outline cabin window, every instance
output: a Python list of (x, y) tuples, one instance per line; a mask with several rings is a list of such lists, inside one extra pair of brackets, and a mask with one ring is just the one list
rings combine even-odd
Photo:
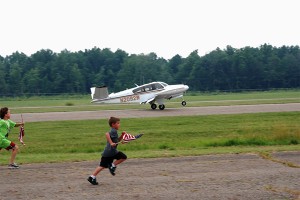
[(146, 87), (145, 85), (145, 91), (150, 91), (152, 89), (151, 85), (147, 85)]
[(156, 84), (151, 84), (151, 88), (152, 90), (156, 90)]
[(149, 91), (163, 89), (166, 85), (167, 87), (167, 84), (162, 82), (158, 82), (160, 83), (155, 83), (148, 85), (147, 85), (140, 87), (137, 88), (132, 91), (134, 93), (148, 92)]
[(163, 82), (161, 82), (161, 86), (162, 84), (164, 88), (165, 87), (169, 85)]
[(140, 87), (135, 89), (131, 92), (135, 93), (139, 93), (143, 91), (143, 89), (144, 88)]
[(139, 93), (149, 91), (151, 90), (151, 88), (148, 84), (148, 86), (139, 87), (133, 90), (132, 92), (135, 93)]
[(155, 85), (156, 89), (162, 89), (163, 87), (161, 84), (157, 83)]

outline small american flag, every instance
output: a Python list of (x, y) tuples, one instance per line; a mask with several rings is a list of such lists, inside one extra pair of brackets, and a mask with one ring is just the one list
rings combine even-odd
[(122, 140), (123, 143), (127, 143), (133, 140), (140, 138), (143, 134), (139, 134), (135, 136), (125, 132), (122, 132), (122, 138), (123, 142)]
[[(25, 134), (24, 128), (23, 124), (22, 126), (20, 126), (19, 139), (20, 142), (24, 145), (26, 144), (23, 142), (23, 138)], [(22, 123), (23, 123), (23, 117), (21, 113)]]
[(25, 133), (24, 131), (24, 127), (22, 126), (20, 126), (19, 139), (20, 142), (24, 145), (26, 144), (23, 142), (23, 138)]

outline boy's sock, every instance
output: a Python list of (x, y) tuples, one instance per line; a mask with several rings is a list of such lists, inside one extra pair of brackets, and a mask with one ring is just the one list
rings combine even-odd
[[(91, 175), (92, 176), (89, 176), (87, 180), (93, 185), (98, 185), (98, 181), (97, 183), (95, 176)], [(94, 177), (94, 178), (93, 179), (93, 177)]]
[(90, 177), (92, 177), (94, 179), (97, 177), (93, 175), (90, 175)]
[(112, 162), (111, 166), (108, 167), (110, 172), (114, 177), (115, 175), (115, 173), (116, 167)]

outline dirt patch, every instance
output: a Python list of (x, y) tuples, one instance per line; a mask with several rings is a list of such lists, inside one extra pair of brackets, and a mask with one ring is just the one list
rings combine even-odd
[[(61, 163), (45, 164), (30, 164), (22, 165), (20, 169), (16, 170), (10, 170), (3, 166), (0, 167), (1, 174), (0, 185), (0, 200), (21, 199), (65, 199), (79, 200), (86, 199), (131, 199), (135, 200), (144, 199), (248, 199), (295, 199), (300, 198), (300, 169), (291, 167), (265, 159), (255, 154), (227, 154), (225, 155), (210, 155), (190, 157), (147, 159), (130, 159), (118, 166), (116, 176), (111, 176), (107, 169), (103, 171), (98, 175), (99, 186), (93, 186), (86, 180), (98, 164), (98, 161), (90, 162)], [(300, 152), (282, 152), (271, 155), (279, 159), (284, 159), (292, 162), (299, 163), (300, 156)]]

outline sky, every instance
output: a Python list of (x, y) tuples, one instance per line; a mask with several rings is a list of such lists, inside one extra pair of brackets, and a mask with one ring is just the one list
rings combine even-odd
[(192, 52), (198, 49), (198, 54), (202, 56), (218, 48), (225, 49), (227, 45), (237, 48), (242, 48), (247, 46), (258, 47), (266, 43), (276, 47), (300, 45), (300, 28), (299, 24), (300, 14), (298, 0), (0, 0), (0, 55), (4, 57), (18, 51), (30, 55), (42, 49), (49, 49), (57, 53), (66, 49), (73, 52), (97, 47), (101, 49), (108, 48), (115, 52), (118, 48), (130, 54), (147, 54), (153, 52), (159, 57), (170, 59), (177, 54), (185, 58)]

